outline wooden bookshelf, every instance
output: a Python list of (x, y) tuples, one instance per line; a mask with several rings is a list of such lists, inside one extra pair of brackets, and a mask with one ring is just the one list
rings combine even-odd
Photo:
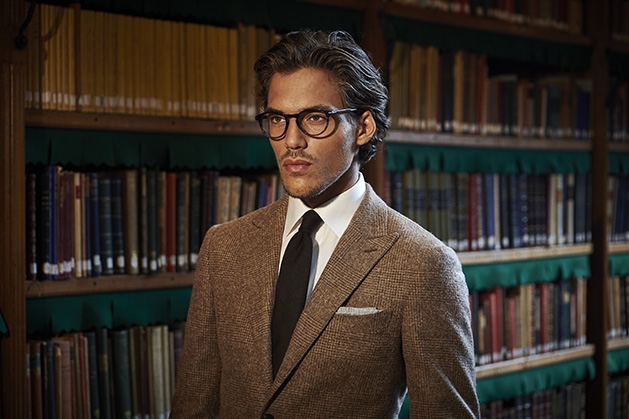
[[(162, 273), (154, 275), (118, 276), (50, 281), (24, 281), (25, 271), (24, 126), (32, 127), (185, 134), (261, 136), (256, 121), (232, 121), (117, 114), (24, 110), (25, 75), (27, 55), (13, 47), (13, 38), (27, 14), (27, 2), (9, 0), (0, 15), (3, 41), (0, 45), (0, 100), (0, 125), (3, 129), (0, 178), (3, 192), (0, 201), (0, 214), (7, 223), (0, 248), (0, 275), (0, 306), (11, 332), (10, 336), (0, 341), (3, 393), (0, 399), (0, 417), (26, 417), (26, 379), (23, 365), (26, 337), (26, 300), (47, 297), (188, 287), (192, 285), (194, 273)], [(502, 149), (587, 151), (592, 153), (592, 169), (596, 191), (593, 199), (594, 219), (603, 219), (606, 210), (604, 199), (608, 152), (629, 152), (629, 143), (615, 143), (607, 141), (606, 118), (604, 103), (609, 80), (605, 50), (629, 55), (629, 43), (611, 40), (602, 31), (607, 27), (604, 17), (609, 15), (609, 2), (584, 1), (584, 13), (595, 29), (586, 30), (587, 36), (559, 30), (404, 5), (382, 0), (299, 0), (305, 2), (365, 11), (364, 44), (379, 67), (387, 68), (385, 30), (381, 20), (383, 15), (423, 22), (429, 22), (460, 28), (571, 46), (593, 47), (591, 74), (594, 81), (594, 141), (555, 140), (509, 137), (486, 137), (391, 130), (386, 141), (396, 143)], [(477, 367), (477, 378), (482, 379), (582, 358), (593, 357), (596, 363), (596, 378), (588, 390), (588, 417), (606, 417), (605, 394), (607, 388), (606, 357), (609, 350), (629, 348), (629, 338), (606, 340), (604, 331), (607, 293), (605, 277), (608, 254), (629, 253), (629, 243), (606, 243), (606, 226), (599, 222), (595, 227), (592, 244), (541, 247), (458, 253), (463, 265), (520, 261), (541, 258), (583, 255), (592, 255), (592, 281), (588, 281), (588, 344), (582, 347), (531, 356)], [(370, 180), (378, 191), (382, 191), (384, 164), (380, 154), (368, 167)]]
[(525, 24), (517, 24), (490, 18), (479, 17), (462, 13), (452, 13), (430, 8), (424, 8), (409, 6), (393, 2), (384, 2), (382, 6), (382, 11), (389, 15), (413, 20), (430, 22), (475, 30), (490, 32), (502, 35), (510, 35), (552, 42), (557, 42), (573, 45), (592, 46), (591, 39), (581, 34), (560, 30)]
[(462, 265), (470, 265), (496, 263), (500, 263), (521, 261), (545, 258), (562, 257), (576, 256), (590, 254), (592, 251), (592, 243), (585, 244), (556, 246), (532, 247), (485, 251), (459, 252), (458, 255)]
[(620, 338), (614, 338), (609, 340), (607, 346), (608, 351), (623, 349), (629, 349), (629, 337), (624, 337)]
[(609, 151), (614, 152), (629, 153), (629, 143), (625, 142), (610, 142), (609, 145)]
[(27, 109), (25, 113), (25, 120), (26, 126), (35, 127), (76, 129), (135, 132), (217, 135), (252, 136), (262, 136), (258, 123), (254, 120), (248, 121), (227, 121), (204, 119), (167, 117), (123, 114), (78, 112), (50, 111)]
[(186, 272), (184, 273), (159, 273), (152, 275), (122, 275), (104, 276), (89, 278), (73, 278), (65, 280), (38, 280), (26, 281), (26, 298), (35, 298), (104, 293), (136, 291), (191, 287), (193, 282), (194, 272)]
[(392, 130), (388, 133), (385, 142), (425, 145), (458, 146), (481, 148), (506, 149), (541, 150), (586, 151), (590, 151), (592, 146), (590, 141), (561, 139), (543, 139), (516, 137), (472, 135), (462, 135), (439, 133), (423, 133), (407, 130)]
[(616, 254), (629, 253), (629, 243), (625, 242), (611, 242), (613, 243), (609, 243), (609, 254)]
[(591, 357), (595, 354), (595, 345), (588, 344), (579, 347), (539, 354), (496, 363), (479, 366), (476, 367), (476, 379), (483, 379), (511, 373), (519, 372), (524, 370), (542, 367), (568, 361)]

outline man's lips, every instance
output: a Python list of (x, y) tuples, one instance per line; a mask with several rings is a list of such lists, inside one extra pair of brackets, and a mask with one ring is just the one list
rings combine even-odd
[(289, 158), (284, 160), (282, 164), (285, 170), (290, 173), (302, 173), (306, 171), (311, 166), (311, 162), (301, 159), (291, 159)]

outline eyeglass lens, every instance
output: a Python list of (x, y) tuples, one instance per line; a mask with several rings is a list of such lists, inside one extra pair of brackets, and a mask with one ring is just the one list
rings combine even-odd
[(324, 134), (329, 124), (329, 117), (325, 112), (312, 110), (305, 110), (296, 115), (270, 114), (261, 119), (262, 130), (272, 138), (280, 138), (285, 134), (291, 117), (294, 117), (299, 128), (308, 135), (315, 137)]

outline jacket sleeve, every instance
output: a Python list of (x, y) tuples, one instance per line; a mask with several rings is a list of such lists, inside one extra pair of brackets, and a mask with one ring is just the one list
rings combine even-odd
[(186, 325), (183, 352), (176, 375), (176, 384), (175, 393), (172, 401), (170, 418), (174, 419), (213, 418), (218, 417), (219, 405), (219, 393), (221, 369), (216, 336), (216, 320), (213, 301), (212, 279), (210, 271), (209, 248), (213, 229), (210, 229), (206, 235), (198, 257), (193, 287)]
[(417, 272), (416, 284), (408, 298), (404, 313), (402, 336), (403, 353), (407, 377), (411, 418), (467, 418), (480, 417), (475, 381), (475, 365), (468, 290), (460, 262), (454, 251), (445, 246), (438, 245), (417, 256), (419, 268)]

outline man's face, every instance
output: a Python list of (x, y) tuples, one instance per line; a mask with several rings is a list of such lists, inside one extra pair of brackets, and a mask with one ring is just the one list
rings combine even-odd
[[(367, 111), (361, 118), (358, 128), (350, 122), (351, 114), (347, 113), (330, 117), (330, 126), (336, 129), (326, 138), (312, 138), (300, 130), (294, 117), (289, 119), (286, 133), (280, 140), (269, 140), (275, 153), (282, 182), (288, 194), (301, 199), (310, 207), (317, 207), (353, 186), (358, 178), (358, 163), (356, 159), (359, 146), (367, 142), (371, 138), (364, 134), (363, 120), (372, 116)], [(269, 87), (267, 109), (285, 114), (295, 114), (305, 109), (318, 108), (332, 111), (344, 108), (342, 100), (337, 88), (325, 71), (312, 69), (301, 69), (289, 74), (276, 74), (272, 77)]]

